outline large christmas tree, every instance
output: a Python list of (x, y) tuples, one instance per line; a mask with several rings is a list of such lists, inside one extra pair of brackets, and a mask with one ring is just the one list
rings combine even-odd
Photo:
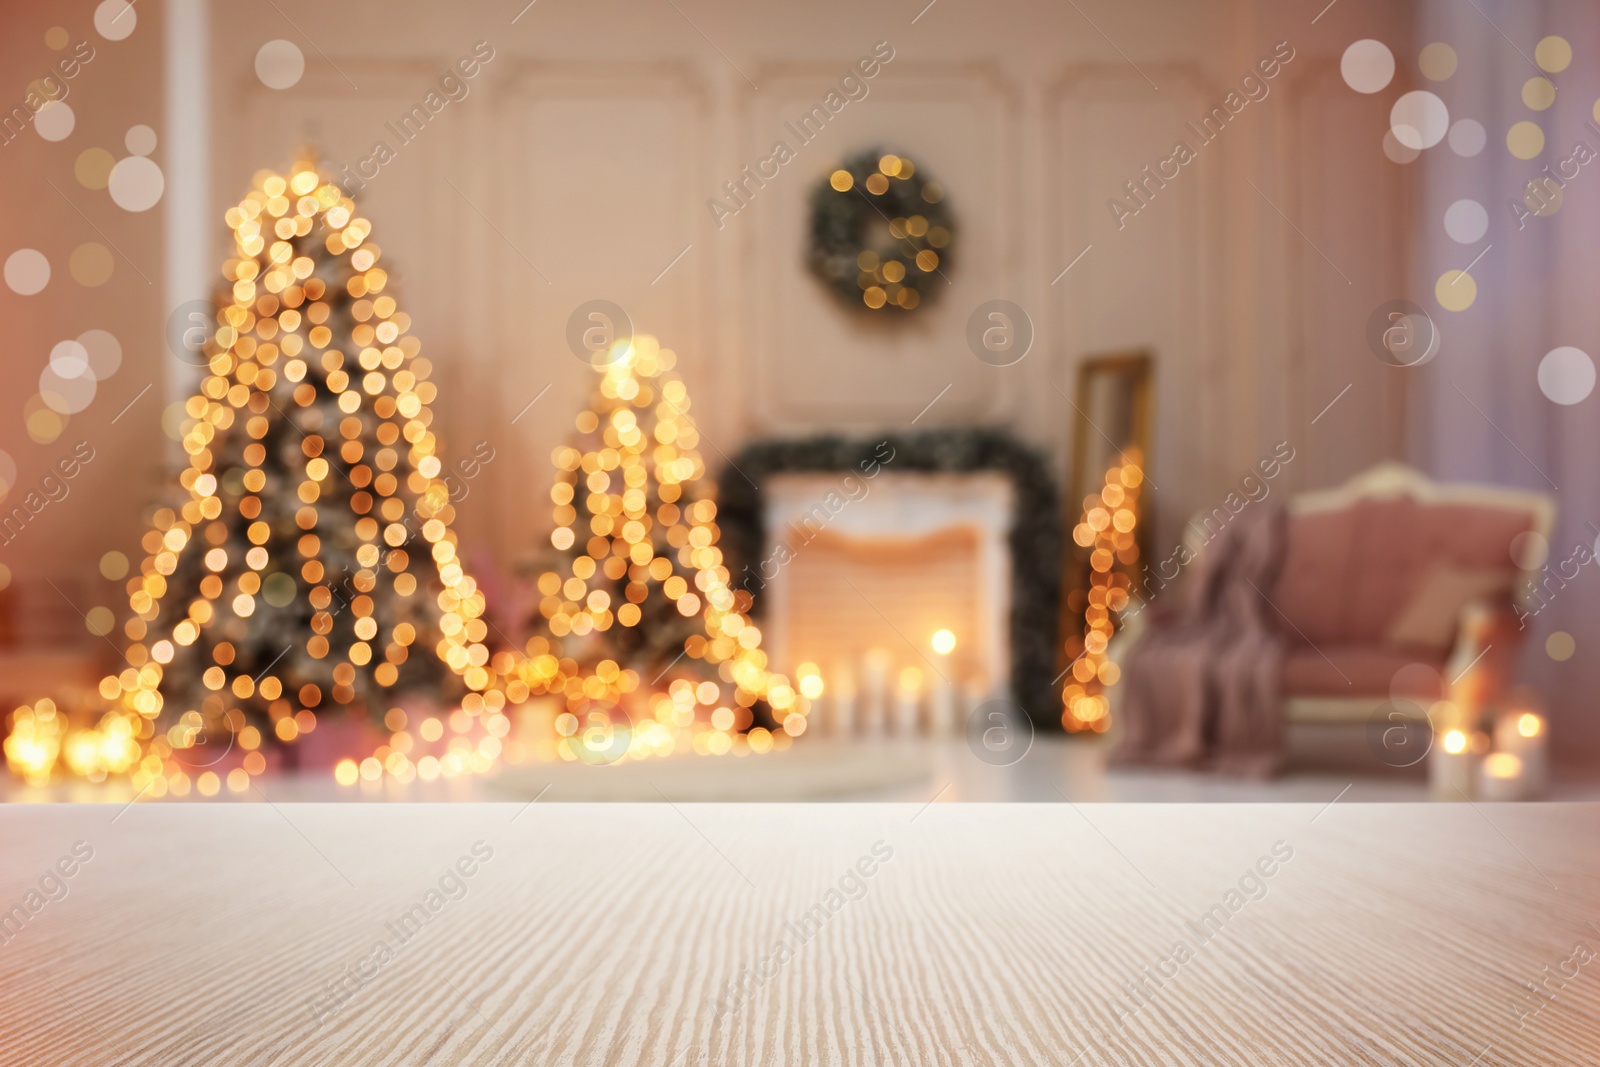
[[(352, 200), (303, 161), (286, 174), (260, 173), (254, 190), (226, 214), (236, 250), (222, 268), (226, 285), (204, 353), (209, 362), (197, 392), (187, 403), (182, 441), (188, 460), (178, 498), (154, 513), (139, 573), (129, 578), (124, 669), (104, 677), (99, 690), (110, 706), (96, 728), (65, 737), (62, 717), (41, 705), (17, 713), (42, 759), (53, 735), (72, 771), (91, 777), (131, 770), (135, 787), (187, 791), (189, 774), (216, 761), (185, 755), (198, 746), (232, 755), (209, 775), (237, 790), (268, 766), (261, 749), (293, 740), (330, 712), (384, 717), (397, 690), (467, 693), (462, 705), (477, 713), (505, 704), (489, 666), (483, 598), (459, 559), (429, 404), (436, 393), (408, 320), (391, 294), (380, 251)], [(406, 756), (385, 746), (376, 756), (401, 776)]]
[(782, 744), (805, 729), (804, 706), (786, 677), (769, 672), (760, 632), (747, 616), (750, 593), (732, 589), (719, 546), (715, 501), (704, 491), (706, 474), (687, 389), (672, 372), (676, 356), (646, 335), (612, 346), (588, 406), (576, 419), (577, 440), (557, 448), (553, 457), (558, 476), (551, 492), (555, 522), (551, 543), (565, 558), (562, 566), (539, 577), (540, 615), (549, 635), (530, 641), (527, 661), (516, 673), (531, 691), (564, 695), (574, 755), (589, 759), (583, 739), (592, 726), (603, 738), (597, 758), (610, 759), (620, 754), (611, 739), (614, 728), (632, 729), (627, 744), (635, 753), (672, 751), (681, 745), (716, 754), (747, 743), (755, 751)]

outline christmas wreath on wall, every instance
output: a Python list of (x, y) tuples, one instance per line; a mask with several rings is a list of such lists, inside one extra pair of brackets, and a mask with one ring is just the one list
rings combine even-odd
[(813, 193), (809, 261), (815, 274), (850, 306), (872, 310), (913, 311), (945, 285), (954, 224), (944, 200), (944, 190), (907, 158), (873, 149), (856, 155), (833, 172)]

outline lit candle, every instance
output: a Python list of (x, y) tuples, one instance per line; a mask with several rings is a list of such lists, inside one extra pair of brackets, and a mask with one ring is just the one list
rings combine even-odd
[(1495, 728), (1495, 750), (1518, 756), (1522, 767), (1523, 792), (1525, 796), (1535, 796), (1543, 792), (1548, 782), (1547, 725), (1542, 717), (1530, 711), (1515, 711), (1497, 720)]
[(958, 699), (956, 685), (951, 681), (947, 679), (936, 682), (930, 694), (929, 707), (929, 735), (939, 738), (947, 738), (953, 734), (956, 720)]
[(820, 721), (821, 715), (815, 720), (811, 719), (811, 715), (816, 708), (820, 707), (820, 703), (826, 689), (820, 670), (816, 664), (808, 661), (800, 664), (796, 670), (797, 688), (807, 710), (807, 721)]
[(1478, 776), (1478, 798), (1484, 801), (1499, 802), (1520, 800), (1524, 795), (1524, 763), (1517, 755), (1507, 752), (1495, 752), (1483, 759)]
[(922, 671), (915, 667), (906, 667), (900, 672), (896, 698), (894, 731), (897, 736), (911, 737), (918, 734), (921, 716), (923, 677)]
[(828, 736), (849, 737), (855, 733), (857, 726), (856, 718), (857, 698), (854, 674), (847, 668), (835, 671), (829, 690), (831, 698), (829, 702)]
[(956, 687), (953, 680), (952, 654), (956, 646), (956, 638), (952, 631), (940, 628), (932, 637), (931, 642), (940, 676), (932, 685), (929, 699), (928, 720), (928, 731), (931, 736), (942, 738), (950, 736), (954, 732), (957, 700)]
[(1493, 663), (1486, 663), (1484, 654), (1492, 642), (1496, 616), (1488, 606), (1482, 603), (1473, 603), (1463, 610), (1455, 653), (1444, 670), (1444, 676), (1453, 680), (1448, 687), (1447, 697), (1469, 720), (1480, 717), (1487, 703), (1494, 674)]
[(1432, 796), (1437, 800), (1455, 801), (1470, 799), (1474, 788), (1473, 771), (1475, 760), (1468, 735), (1460, 729), (1450, 729), (1443, 734), (1429, 755), (1429, 777)]
[(892, 657), (885, 649), (876, 648), (868, 651), (862, 660), (861, 713), (863, 732), (868, 736), (881, 736), (884, 731), (888, 714), (889, 688), (889, 675), (892, 665)]

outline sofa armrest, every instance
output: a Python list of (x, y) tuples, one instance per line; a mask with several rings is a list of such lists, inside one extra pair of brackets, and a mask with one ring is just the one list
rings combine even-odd
[[(1146, 607), (1134, 615), (1116, 630), (1107, 646), (1106, 659), (1122, 670), (1132, 649), (1144, 636), (1151, 624), (1150, 608)], [(1120, 699), (1124, 686), (1120, 684), (1112, 684), (1106, 691), (1107, 710), (1113, 717), (1113, 724), (1119, 711)]]
[(1119, 668), (1124, 665), (1128, 652), (1142, 637), (1150, 625), (1149, 610), (1145, 609), (1130, 618), (1122, 625), (1117, 628), (1109, 642), (1106, 651), (1106, 659), (1117, 664)]
[(1445, 667), (1445, 678), (1448, 685), (1448, 698), (1469, 715), (1503, 698), (1507, 694), (1527, 635), (1519, 624), (1517, 612), (1508, 601), (1476, 601), (1463, 608), (1458, 626), (1457, 637)]

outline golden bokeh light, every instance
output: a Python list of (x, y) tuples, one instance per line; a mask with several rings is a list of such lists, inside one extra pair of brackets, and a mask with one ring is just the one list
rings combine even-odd
[(1476, 283), (1471, 275), (1461, 270), (1450, 270), (1441, 275), (1436, 284), (1435, 291), (1437, 300), (1444, 309), (1457, 312), (1466, 310), (1475, 302), (1477, 291)]
[(1541, 111), (1548, 109), (1554, 104), (1556, 97), (1556, 87), (1549, 79), (1542, 77), (1534, 77), (1526, 80), (1520, 92), (1523, 104), (1532, 110)]
[(1419, 56), (1419, 68), (1424, 76), (1431, 81), (1438, 82), (1448, 80), (1456, 71), (1458, 64), (1457, 54), (1451, 46), (1442, 42), (1434, 42), (1423, 48)]
[(111, 278), (114, 270), (114, 262), (110, 250), (97, 242), (87, 242), (76, 247), (69, 257), (69, 271), (74, 280), (83, 286), (92, 288), (102, 285)]
[(1536, 64), (1543, 70), (1552, 73), (1560, 73), (1568, 67), (1572, 59), (1573, 53), (1570, 43), (1561, 36), (1551, 35), (1540, 40), (1533, 51)]
[(1070, 732), (1105, 732), (1111, 724), (1105, 691), (1119, 680), (1120, 669), (1106, 657), (1116, 625), (1113, 615), (1127, 608), (1133, 583), (1129, 573), (1141, 558), (1136, 537), (1141, 486), (1144, 481), (1141, 452), (1131, 448), (1119, 456), (1106, 473), (1101, 489), (1084, 500), (1082, 516), (1071, 532), (1073, 543), (1088, 553), (1089, 586), (1084, 595), (1084, 628), (1082, 636), (1069, 638), (1065, 651), (1071, 659), (1063, 692), (1062, 724)]
[[(1544, 131), (1537, 123), (1524, 119), (1512, 125), (1508, 131), (1506, 139), (1507, 148), (1514, 157), (1524, 160), (1532, 160), (1544, 150), (1545, 138)], [(1597, 112), (1600, 112), (1600, 103), (1597, 103)]]
[(1549, 217), (1559, 212), (1564, 203), (1564, 190), (1552, 180), (1543, 177), (1530, 180), (1524, 191), (1523, 202), (1534, 215), (1541, 217)]
[(92, 190), (100, 190), (106, 188), (116, 160), (109, 151), (95, 146), (81, 152), (76, 159), (74, 165), (74, 176), (82, 187)]

